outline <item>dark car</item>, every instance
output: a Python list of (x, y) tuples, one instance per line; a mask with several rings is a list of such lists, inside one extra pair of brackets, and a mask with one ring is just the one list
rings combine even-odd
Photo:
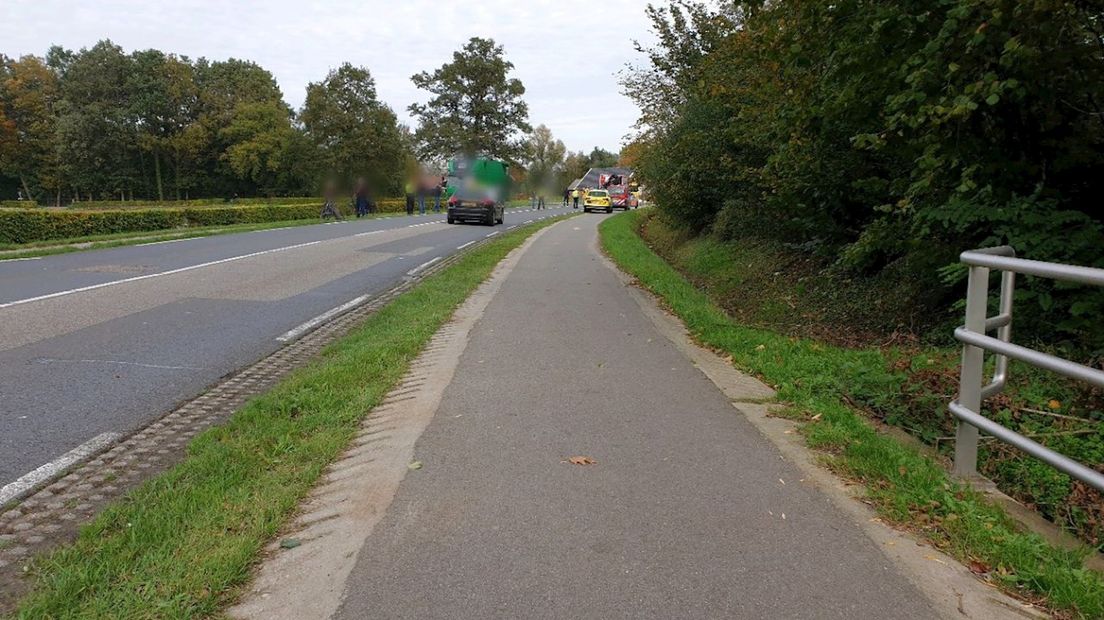
[(463, 222), (474, 222), (492, 226), (503, 223), (504, 215), (504, 205), (496, 201), (489, 192), (460, 188), (448, 199), (447, 216), (447, 223), (452, 224)]

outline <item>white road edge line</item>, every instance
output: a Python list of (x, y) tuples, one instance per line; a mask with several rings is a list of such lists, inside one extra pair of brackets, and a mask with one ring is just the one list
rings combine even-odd
[(47, 463), (24, 475), (18, 479), (0, 488), (0, 505), (4, 504), (76, 463), (106, 447), (121, 437), (121, 433), (113, 432), (105, 432), (93, 438), (54, 460)]
[(0, 259), (0, 263), (7, 262), (12, 262), (34, 260), (39, 260), (45, 257), (41, 256), (36, 256), (34, 257), (13, 258), (7, 259)]
[(33, 302), (65, 296), (72, 294), (89, 291), (126, 283), (133, 282), (180, 273), (210, 266), (232, 262), (258, 256), (320, 244), (335, 239), (327, 239), (308, 242), (241, 255), (151, 274), (144, 275), (96, 284), (9, 302), (0, 303), (0, 309)]
[(491, 233), (490, 233), (485, 236), (487, 238), (492, 237), (500, 233), (498, 232), (500, 231), (495, 231)]
[(136, 244), (135, 248), (136, 247), (141, 247), (164, 244), (173, 243), (184, 241), (188, 241), (196, 239), (201, 239), (205, 237), (186, 237), (188, 238), (175, 239), (159, 241)]
[(285, 343), (296, 339), (305, 333), (313, 329), (322, 323), (346, 311), (363, 303), (372, 297), (372, 295), (362, 295), (317, 316), (305, 322), (276, 338), (277, 341)]
[(475, 241), (471, 241), (457, 247), (458, 251), (472, 245), (477, 242)]
[(413, 276), (433, 264), (442, 259), (443, 258), (439, 256), (431, 259), (412, 269), (407, 272), (406, 276)]

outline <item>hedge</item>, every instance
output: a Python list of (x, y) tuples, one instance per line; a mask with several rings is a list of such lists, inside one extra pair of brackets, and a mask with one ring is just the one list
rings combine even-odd
[(318, 197), (282, 197), (272, 198), (238, 198), (232, 203), (224, 199), (214, 198), (168, 201), (144, 200), (125, 201), (113, 200), (73, 202), (66, 207), (77, 210), (107, 210), (130, 209), (175, 208), (220, 208), (271, 205), (296, 205), (321, 204), (322, 199)]
[[(182, 228), (314, 219), (318, 218), (321, 208), (320, 199), (306, 204), (175, 208), (96, 210), (0, 209), (0, 243), (17, 244), (109, 234), (154, 231)], [(403, 199), (378, 200), (378, 211), (384, 213), (399, 213), (405, 208)], [(345, 215), (351, 214), (351, 206), (341, 203), (340, 208)]]

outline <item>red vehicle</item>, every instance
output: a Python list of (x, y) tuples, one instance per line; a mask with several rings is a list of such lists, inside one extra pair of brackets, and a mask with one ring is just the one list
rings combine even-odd
[(614, 174), (606, 175), (604, 174), (599, 176), (599, 186), (609, 192), (613, 208), (620, 208), (624, 210), (638, 207), (638, 201), (631, 191), (629, 178), (624, 175), (618, 174)]

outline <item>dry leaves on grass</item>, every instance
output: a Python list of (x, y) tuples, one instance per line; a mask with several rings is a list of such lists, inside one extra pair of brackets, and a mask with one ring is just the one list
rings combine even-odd
[(562, 462), (570, 463), (576, 465), (590, 465), (597, 464), (595, 460), (589, 457), (585, 456), (574, 456)]

